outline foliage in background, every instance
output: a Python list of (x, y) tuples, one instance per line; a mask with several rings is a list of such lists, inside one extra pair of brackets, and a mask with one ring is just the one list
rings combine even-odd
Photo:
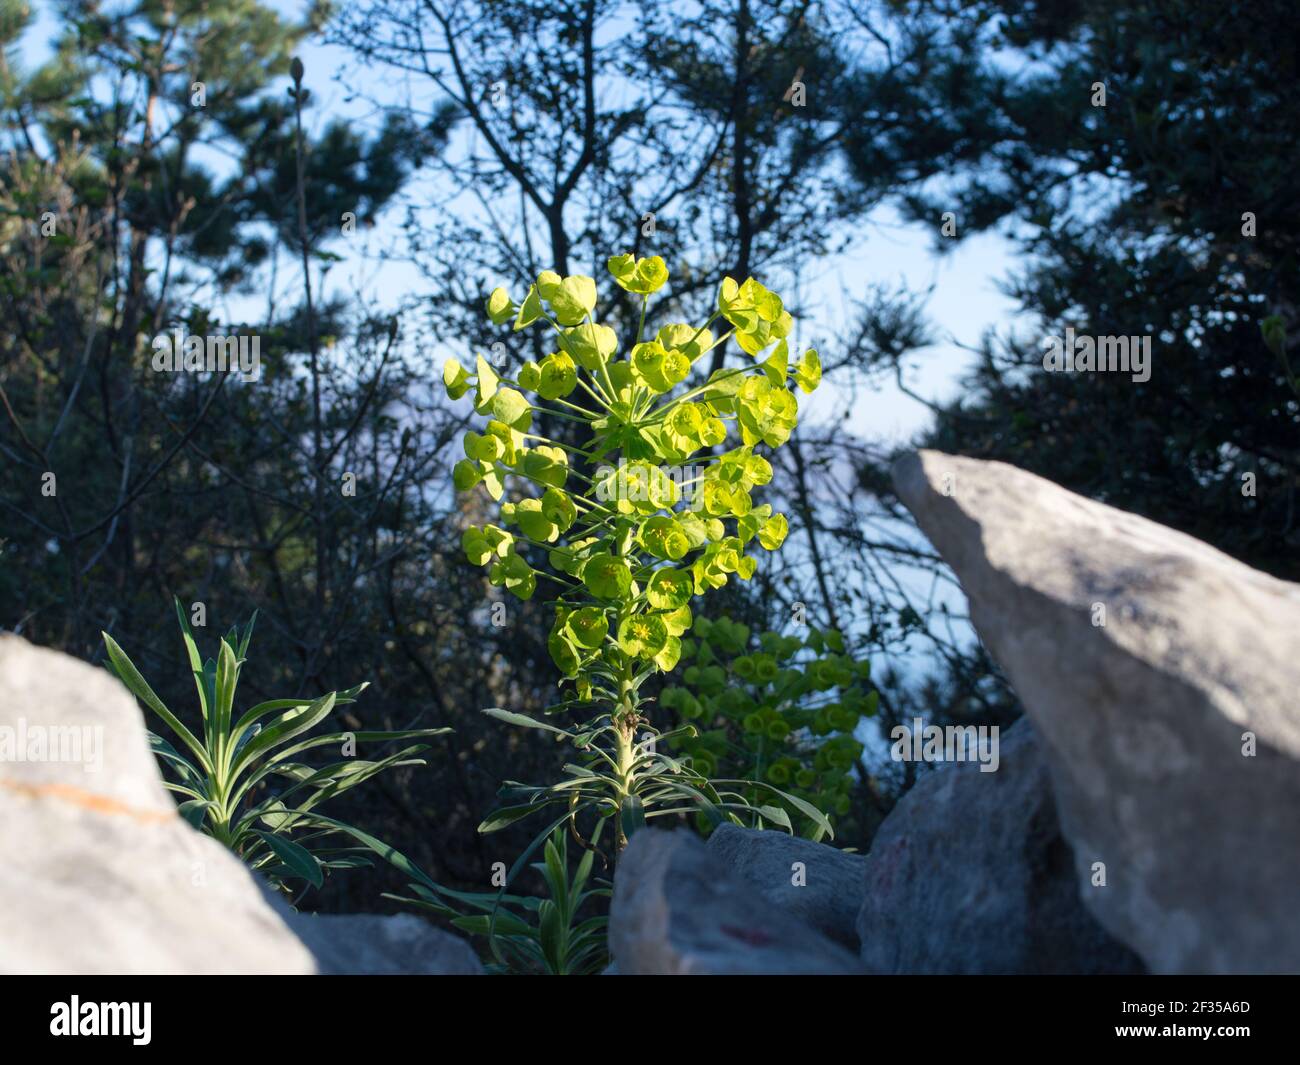
[[(697, 617), (690, 638), (684, 641), (683, 660), (692, 662), (681, 673), (680, 684), (662, 689), (659, 703), (701, 730), (695, 737), (681, 736), (671, 741), (706, 776), (720, 775), (764, 782), (786, 790), (825, 812), (831, 823), (850, 812), (854, 772), (864, 747), (853, 735), (861, 719), (877, 714), (879, 693), (863, 688), (870, 674), (870, 662), (846, 655), (841, 633), (810, 628), (803, 638), (766, 631), (752, 640), (750, 627), (729, 619)], [(816, 832), (816, 825), (796, 815), (795, 823), (801, 830)], [(764, 799), (757, 787), (747, 797), (755, 803)]]
[[(951, 112), (966, 134), (945, 180), (913, 198), (914, 215), (934, 226), (944, 210), (958, 218), (956, 241), (1007, 222), (1019, 251), (1017, 271), (1003, 286), (1023, 312), (1018, 327), (984, 339), (957, 401), (935, 405), (936, 421), (923, 446), (1014, 463), (1075, 491), (1179, 529), (1283, 579), (1300, 579), (1300, 397), (1295, 388), (1300, 249), (1293, 217), (1300, 190), (1300, 144), (1290, 133), (1300, 122), (1300, 14), (1288, 0), (1225, 4), (1214, 0), (1079, 0), (1043, 6), (996, 0), (960, 6), (924, 0), (907, 6), (936, 17), (938, 38), (961, 38), (966, 49), (946, 52), (932, 103)], [(1149, 381), (1125, 373), (1053, 373), (1043, 369), (1043, 337), (1062, 336), (1068, 326), (1081, 336), (1150, 338)], [(848, 153), (857, 180), (871, 183), (879, 160), (867, 149)], [(1060, 70), (1087, 71), (1079, 80), (1059, 77)]]
[[(338, 732), (305, 737), (339, 706), (354, 702), (366, 684), (309, 701), (291, 698), (263, 701), (236, 717), (233, 703), (256, 617), (241, 631), (235, 626), (221, 641), (217, 659), (202, 660), (180, 601), (174, 602), (200, 706), (203, 731), (198, 737), (161, 701), (125, 653), (107, 633), (103, 634), (111, 670), (142, 703), (162, 720), (184, 749), (184, 753), (149, 729), (152, 750), (175, 780), (164, 780), (164, 787), (181, 797), (179, 812), (196, 828), (223, 844), (274, 886), (292, 895), (294, 882), (320, 889), (328, 871), (370, 865), (362, 847), (340, 844), (338, 837), (353, 833), (350, 827), (320, 813), (316, 807), (392, 768), (425, 764), (415, 756), (428, 749), (428, 744), (412, 744), (374, 761), (355, 757), (357, 746), (441, 735), (450, 729)], [(344, 757), (319, 767), (300, 760), (307, 751), (335, 747)]]
[[(511, 683), (547, 661), (544, 637), (532, 641), (526, 621), (512, 635), (510, 668), (491, 670), (484, 654), (501, 631), (466, 621), (482, 603), (483, 591), (448, 562), (457, 555), (460, 517), (440, 460), (458, 425), (432, 384), (417, 321), (379, 307), (354, 264), (375, 237), (370, 229), (419, 159), (435, 149), (442, 129), (436, 122), (398, 136), (399, 121), (365, 124), (304, 105), (302, 216), (297, 202), (294, 104), (285, 94), (291, 57), (320, 25), (319, 10), (302, 20), (249, 0), (33, 4), (0, 0), (0, 440), (0, 627), (80, 657), (103, 659), (101, 630), (111, 633), (189, 730), (203, 728), (187, 674), (172, 667), (170, 596), (204, 604), (209, 618), (243, 619), (259, 609), (258, 666), (240, 682), (248, 701), (351, 687), (357, 663), (365, 663), (367, 727), (393, 730), (484, 723), (459, 709), (506, 685), (527, 706), (541, 706), (550, 692)], [(338, 816), (404, 842), (433, 870), (457, 884), (475, 878), (482, 854), (474, 828), (505, 767), (540, 763), (546, 753), (525, 745), (479, 755), (472, 773), (466, 755), (393, 770), (335, 800)], [(152, 372), (151, 339), (179, 328), (191, 335), (240, 333), (261, 339), (261, 375)], [(377, 890), (370, 878), (335, 877), (308, 901), (328, 910), (366, 910)], [(305, 231), (320, 345), (315, 359), (303, 296), (301, 230)], [(437, 847), (421, 826), (436, 818), (447, 830)], [(196, 79), (207, 88), (203, 107), (191, 102)], [(344, 705), (340, 727), (363, 728)], [(343, 232), (342, 211), (356, 214), (355, 232)]]

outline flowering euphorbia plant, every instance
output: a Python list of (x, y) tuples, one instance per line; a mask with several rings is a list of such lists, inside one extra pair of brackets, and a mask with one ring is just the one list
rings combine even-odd
[[(752, 501), (752, 490), (771, 481), (773, 470), (764, 453), (785, 444), (797, 422), (796, 388), (809, 393), (820, 383), (820, 358), (811, 348), (791, 363), (788, 341), (793, 322), (779, 297), (754, 280), (721, 282), (716, 311), (703, 327), (672, 323), (643, 338), (647, 301), (669, 278), (663, 259), (610, 258), (609, 270), (620, 287), (642, 297), (640, 325), (624, 358), (615, 330), (597, 321), (595, 280), (543, 272), (518, 306), (501, 287), (486, 302), (493, 324), (547, 328), (557, 349), (539, 362), (526, 362), (508, 377), (479, 356), (473, 375), (453, 359), (444, 367), (444, 382), (453, 400), (473, 390), (476, 411), (488, 419), (482, 432), (468, 431), (453, 480), (462, 492), (482, 485), (500, 505), (501, 523), (468, 528), (462, 542), (471, 563), (489, 567), (489, 581), (522, 599), (531, 599), (541, 578), (559, 587), (549, 653), (572, 687), (570, 699), (554, 709), (588, 709), (589, 718), (571, 729), (496, 709), (485, 711), (517, 725), (547, 729), (569, 740), (585, 755), (560, 783), (543, 788), (507, 783), (516, 801), (480, 826), (487, 832), (553, 803), (565, 807), (552, 826), (587, 809), (615, 819), (618, 843), (647, 818), (701, 809), (710, 817), (791, 826), (781, 800), (830, 829), (824, 817), (807, 802), (772, 789), (774, 803), (754, 806), (730, 781), (708, 779), (689, 763), (659, 752), (640, 692), (648, 677), (675, 669), (692, 619), (691, 601), (735, 577), (747, 581), (757, 568), (752, 549), (777, 550), (787, 534), (786, 517)], [(732, 338), (752, 361), (694, 383), (692, 368)], [(563, 440), (532, 432), (540, 413), (573, 429)]]

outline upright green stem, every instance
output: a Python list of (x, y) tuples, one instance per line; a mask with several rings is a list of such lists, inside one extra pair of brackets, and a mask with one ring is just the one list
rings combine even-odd
[(635, 343), (640, 344), (644, 329), (647, 311), (649, 294), (647, 292), (643, 297), (642, 305)]
[(627, 797), (633, 793), (634, 775), (636, 712), (636, 696), (634, 691), (631, 661), (625, 661), (621, 669), (619, 702), (614, 715), (618, 791), (617, 795), (618, 811), (615, 816), (615, 834), (616, 846), (620, 851), (626, 846), (627, 840), (622, 821), (622, 806)]

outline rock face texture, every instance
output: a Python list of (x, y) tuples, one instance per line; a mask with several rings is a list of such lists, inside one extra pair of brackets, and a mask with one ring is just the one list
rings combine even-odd
[(252, 874), (225, 847), (191, 829), (177, 814), (148, 747), (141, 714), (130, 694), (110, 674), (55, 651), (36, 648), (17, 637), (0, 635), (0, 856), (0, 970), (12, 973), (309, 973), (315, 969), (311, 955), (268, 904)]
[(865, 886), (866, 858), (778, 831), (755, 830), (723, 823), (708, 837), (708, 849), (730, 874), (746, 883), (767, 901), (830, 938), (854, 950), (858, 949), (857, 919)]
[(384, 915), (367, 914), (347, 915), (294, 914), (289, 919), (290, 925), (315, 956), (320, 973), (327, 975), (365, 974), (398, 975), (439, 974), (444, 975), (480, 975), (484, 969), (468, 943), (412, 914)]
[(742, 880), (731, 875), (716, 853), (690, 832), (643, 829), (634, 834), (618, 864), (610, 920), (610, 946), (619, 975), (752, 974), (849, 974), (863, 972), (858, 957), (770, 902)]
[(1300, 963), (1300, 587), (1270, 578), (1183, 534), (1084, 498), (1007, 465), (921, 452), (902, 458), (893, 471), (898, 493), (963, 584), (980, 637), (1011, 680), (1044, 745), (1063, 830), (1073, 849), (1076, 877), (1084, 902), (1109, 932), (1135, 949), (1153, 972), (1298, 972)]
[(1139, 958), (1105, 932), (1081, 902), (1070, 849), (1060, 834), (1045, 761), (1031, 725), (1023, 720), (1001, 735), (999, 770), (983, 774), (975, 764), (945, 766), (924, 775), (891, 812), (875, 836), (866, 865), (864, 898), (857, 924), (863, 960), (874, 971), (896, 973), (987, 974), (1082, 974), (1143, 972)]
[(0, 636), (0, 883), (0, 972), (28, 974), (151, 974), (474, 973), (482, 970), (468, 944), (412, 915), (311, 916), (294, 913), (222, 845), (190, 828), (178, 815), (149, 748), (142, 714), (129, 692), (107, 672), (55, 651), (36, 648), (15, 636)]

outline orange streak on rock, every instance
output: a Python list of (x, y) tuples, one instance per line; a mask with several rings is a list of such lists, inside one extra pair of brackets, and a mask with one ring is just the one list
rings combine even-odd
[(44, 798), (49, 797), (106, 815), (126, 817), (141, 823), (164, 823), (174, 820), (175, 814), (142, 809), (117, 800), (69, 785), (58, 783), (46, 783), (36, 784), (11, 780), (0, 779), (0, 787), (30, 798)]

